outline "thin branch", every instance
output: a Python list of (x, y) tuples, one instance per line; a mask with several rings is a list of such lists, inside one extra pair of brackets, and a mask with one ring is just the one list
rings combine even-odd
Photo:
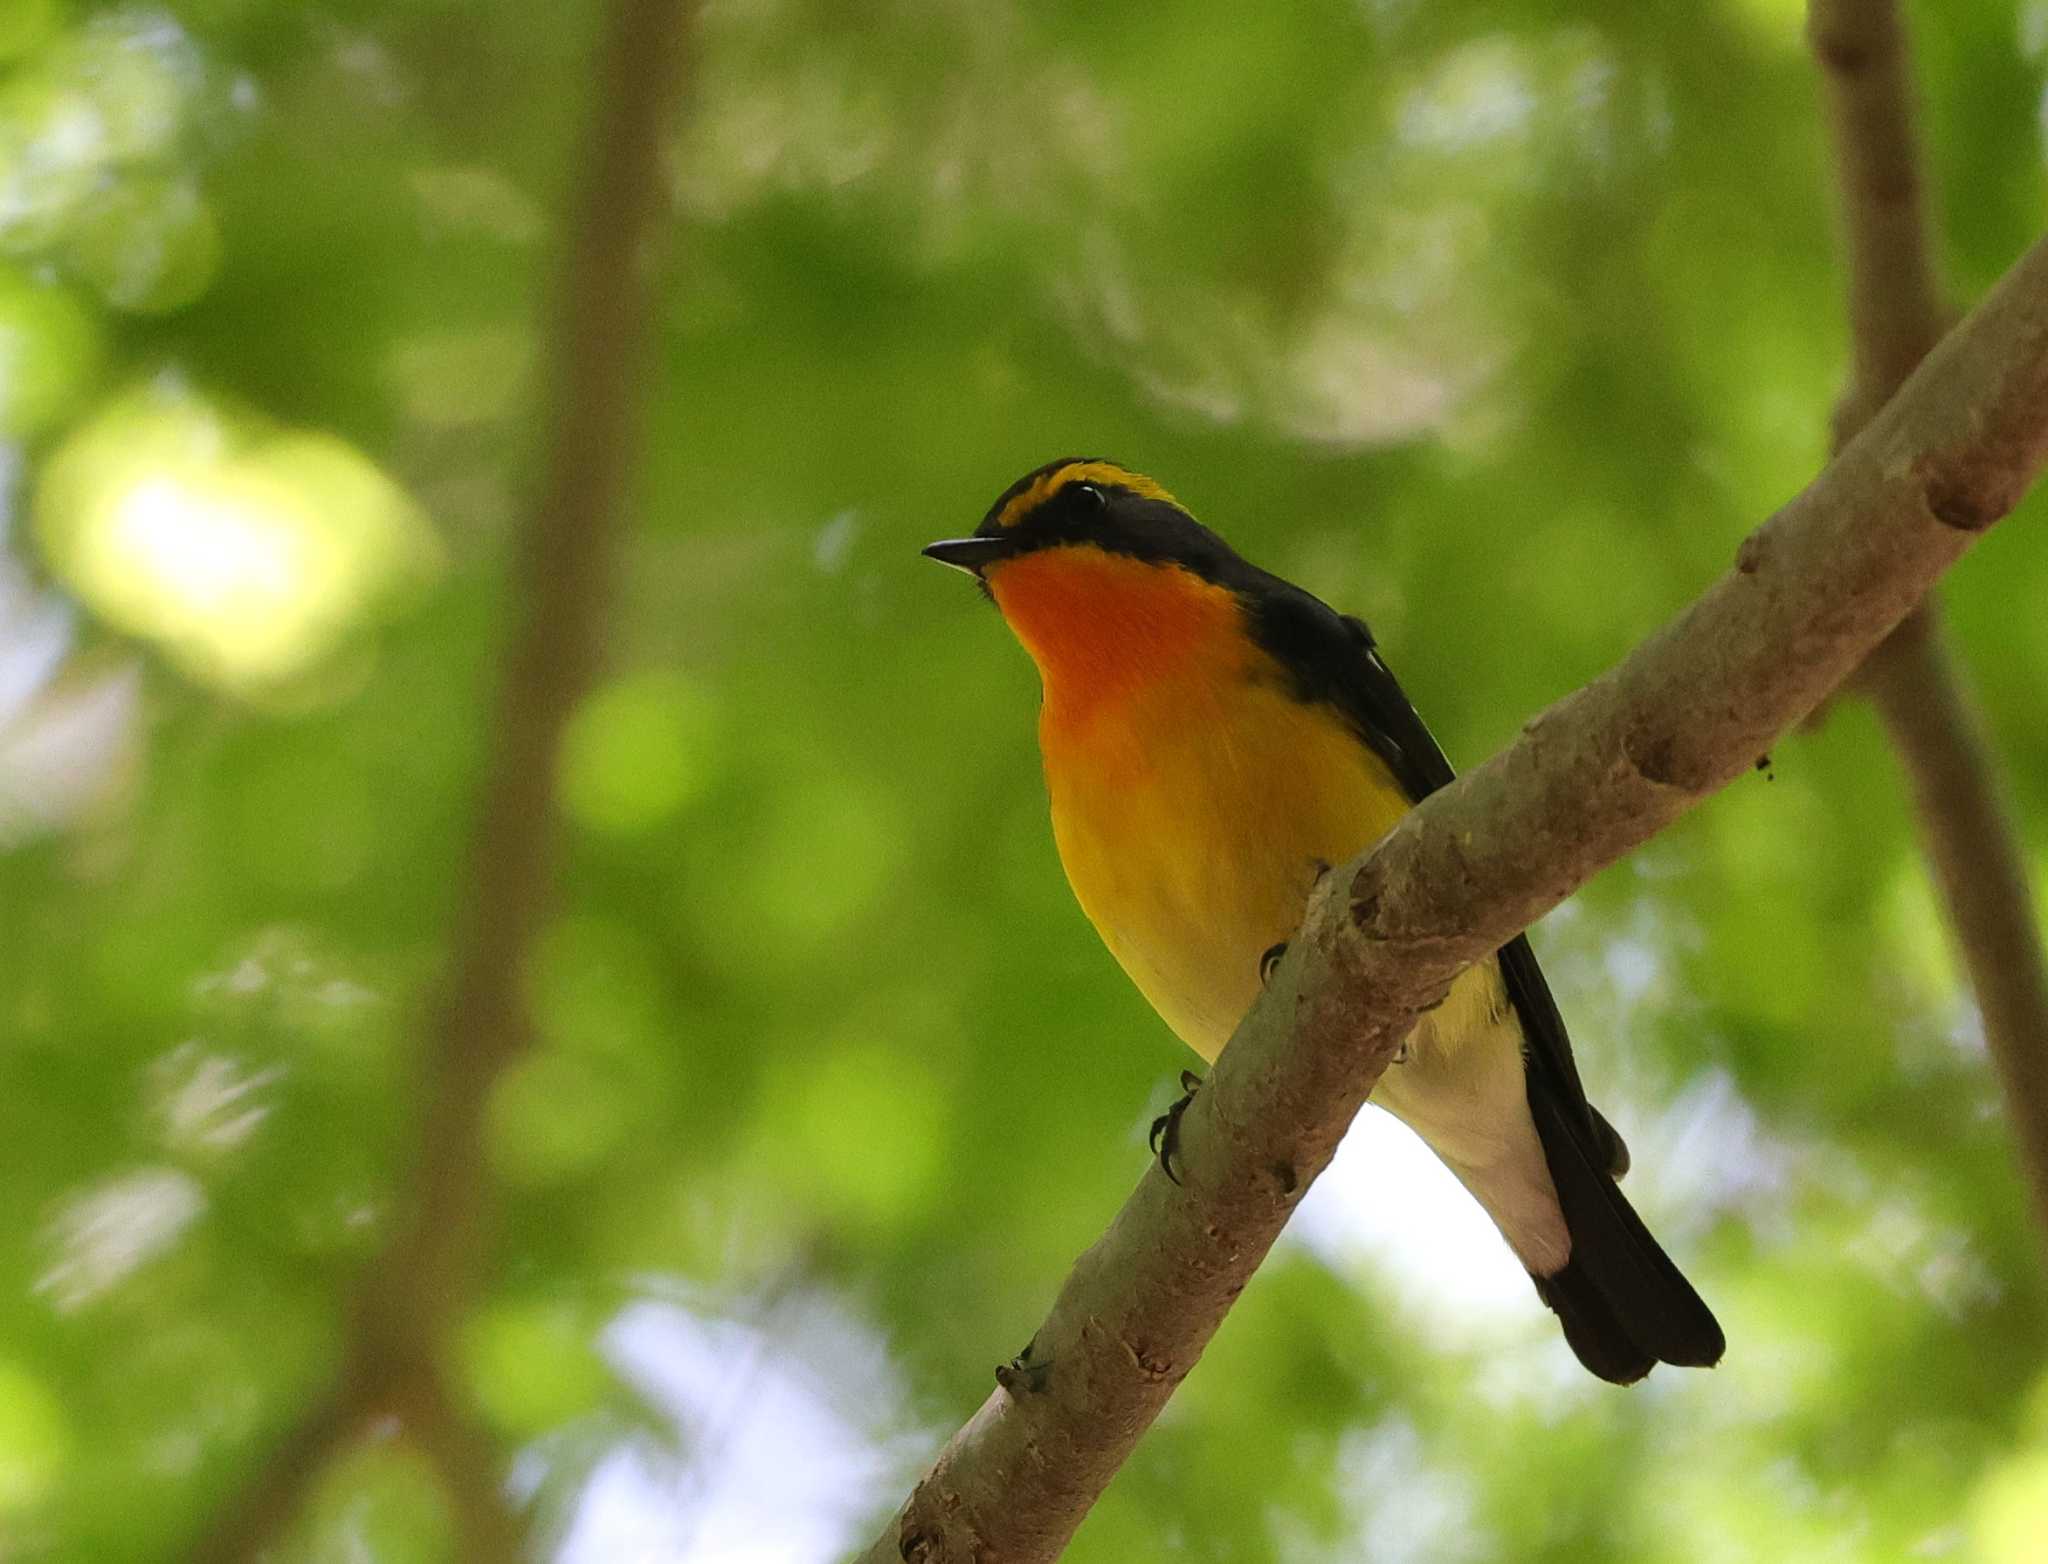
[(494, 752), (474, 844), (446, 1002), (440, 1011), (409, 1230), (397, 1240), (388, 1270), (402, 1316), (448, 1323), (463, 1297), (483, 1236), (481, 1118), (492, 1081), (525, 1043), (519, 968), (548, 893), (555, 758), (564, 724), (590, 681), (602, 633), (614, 534), (637, 443), (644, 340), (653, 309), (647, 251), (664, 207), (659, 146), (679, 71), (690, 7), (679, 0), (617, 0), (598, 71), (598, 113), (573, 223), (545, 380), (554, 395), (545, 476), (526, 535), (524, 622), (507, 651), (494, 724)]
[(1848, 290), (1855, 367), (1849, 391), (1837, 413), (1837, 446), (1868, 422), (1938, 341), (1947, 325), (1928, 242), (1931, 230), (1919, 153), (1913, 131), (1906, 41), (1894, 0), (1810, 0), (1808, 35), (1821, 70), (1849, 261)]
[(1983, 725), (1949, 656), (1938, 622), (1923, 611), (1924, 634), (1914, 640), (1895, 634), (1872, 660), (1865, 688), (1886, 728), (1911, 790), (1918, 829), (1978, 1004), (1987, 1045), (2002, 1086), (2021, 1167), (2044, 1235), (2048, 1235), (2048, 977), (2036, 907)]
[(504, 1496), (495, 1453), (441, 1370), (445, 1341), (469, 1295), (487, 1239), (483, 1114), (492, 1083), (525, 1043), (520, 964), (549, 896), (555, 761), (564, 724), (588, 685), (598, 656), (615, 537), (636, 454), (645, 340), (653, 308), (649, 251), (664, 210), (660, 149), (694, 9), (686, 0), (616, 0), (595, 72), (594, 114), (551, 336), (549, 435), (545, 474), (525, 536), (523, 620), (505, 655), (486, 781), (444, 999), (436, 1009), (413, 1178), (391, 1240), (367, 1275), (334, 1387), (308, 1412), (194, 1547), (193, 1559), (218, 1564), (259, 1559), (293, 1518), (330, 1457), (373, 1418), (394, 1417), (440, 1471), (450, 1495), (462, 1556), (479, 1564), (507, 1564), (522, 1548), (521, 1529)]
[(1846, 451), (1738, 550), (1735, 567), (1614, 670), (1537, 716), (1509, 748), (1418, 806), (1369, 854), (1324, 879), (1276, 980), (1235, 1034), (1183, 1121), (1184, 1189), (1151, 1168), (1103, 1238), (1081, 1256), (1027, 1354), (944, 1451), (863, 1561), (1052, 1560), (1187, 1373), (1357, 1112), (1399, 1041), (1449, 981), (1750, 766), (1857, 666), (1979, 535), (2011, 509), (2048, 459), (2048, 240), (2035, 246)]
[(188, 1555), (195, 1564), (233, 1564), (260, 1559), (301, 1510), (304, 1499), (336, 1450), (354, 1439), (367, 1420), (357, 1398), (339, 1389), (329, 1389), (271, 1451), (261, 1467), (215, 1512), (207, 1529)]
[[(1859, 683), (1886, 728), (1914, 801), (1916, 824), (1976, 999), (2043, 1238), (2048, 1240), (2048, 972), (2036, 908), (1994, 758), (1930, 597), (1868, 662)], [(1855, 377), (1836, 414), (1836, 442), (1846, 441), (1890, 398), (1939, 335), (1944, 314), (1928, 243), (1932, 229), (1913, 129), (1906, 39), (1894, 0), (1813, 0), (1809, 30), (1827, 98), (1848, 257)]]
[(526, 1527), (505, 1497), (500, 1454), (488, 1429), (479, 1421), (459, 1387), (450, 1384), (448, 1375), (437, 1367), (413, 1374), (392, 1406), (397, 1424), (437, 1471), (447, 1494), (460, 1558), (473, 1564), (514, 1564), (524, 1553)]

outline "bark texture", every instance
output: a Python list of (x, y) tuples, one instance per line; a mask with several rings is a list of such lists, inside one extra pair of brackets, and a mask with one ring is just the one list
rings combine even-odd
[(1718, 788), (1739, 776), (1858, 667), (1981, 533), (2009, 512), (2048, 458), (2048, 243), (2037, 244), (1815, 481), (1740, 545), (1733, 568), (1612, 671), (1535, 717), (1512, 746), (1423, 803), (1364, 858), (1325, 878), (1279, 975), (1236, 1034), (1182, 1122), (1183, 1189), (1152, 1168), (1102, 1239), (1081, 1256), (1027, 1354), (944, 1449), (898, 1515), (862, 1556), (864, 1561), (1052, 1560), (1206, 1345), (1418, 1015), (1452, 979)]

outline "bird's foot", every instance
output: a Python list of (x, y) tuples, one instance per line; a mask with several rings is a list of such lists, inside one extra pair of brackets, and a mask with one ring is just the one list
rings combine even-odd
[[(1259, 959), (1258, 967), (1259, 979), (1262, 989), (1269, 986), (1289, 946), (1289, 941), (1281, 941), (1268, 948)], [(1333, 867), (1328, 861), (1318, 858), (1311, 858), (1308, 865), (1311, 872), (1309, 890), (1311, 896)]]
[[(1416, 1033), (1412, 1030), (1398, 1046), (1390, 1061), (1393, 1066), (1409, 1063)], [(1441, 1008), (1449, 996), (1450, 991), (1448, 986), (1437, 997), (1419, 1008), (1417, 1013), (1418, 1029), (1423, 1018), (1429, 1017)]]
[(1263, 953), (1258, 964), (1259, 979), (1262, 989), (1269, 986), (1289, 946), (1288, 942), (1282, 941), (1272, 946)]
[(1201, 1078), (1184, 1069), (1179, 1077), (1184, 1095), (1152, 1123), (1148, 1142), (1162, 1170), (1173, 1183), (1179, 1185), (1181, 1181), (1173, 1166), (1173, 1159), (1177, 1152), (1181, 1119), (1202, 1083)]
[(1047, 1387), (1053, 1366), (1049, 1359), (1032, 1360), (1036, 1343), (1035, 1337), (1019, 1354), (1007, 1363), (996, 1366), (995, 1377), (997, 1384), (1015, 1399), (1020, 1399), (1023, 1395), (1042, 1393)]

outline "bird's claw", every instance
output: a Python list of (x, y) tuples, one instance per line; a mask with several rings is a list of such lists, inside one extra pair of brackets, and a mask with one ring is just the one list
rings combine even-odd
[(1050, 1360), (1033, 1361), (1033, 1354), (1037, 1344), (1035, 1337), (1014, 1359), (995, 1368), (995, 1378), (999, 1386), (1015, 1399), (1027, 1394), (1042, 1393), (1047, 1387), (1052, 1369)]
[(1201, 1078), (1184, 1069), (1179, 1076), (1184, 1095), (1151, 1124), (1148, 1143), (1164, 1173), (1177, 1186), (1182, 1182), (1172, 1165), (1178, 1146), (1180, 1121), (1202, 1083)]
[(1288, 948), (1288, 942), (1283, 941), (1273, 945), (1264, 952), (1260, 958), (1258, 969), (1261, 988), (1268, 988)]

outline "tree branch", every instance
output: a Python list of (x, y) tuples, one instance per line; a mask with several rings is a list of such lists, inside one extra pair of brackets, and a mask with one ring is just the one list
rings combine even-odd
[[(1918, 830), (1979, 1009), (2043, 1239), (2048, 1239), (2048, 973), (2036, 909), (1992, 754), (1930, 597), (1868, 662), (1859, 683), (1883, 722), (1912, 794)], [(1808, 27), (1827, 98), (1848, 257), (1850, 315), (1855, 344), (1853, 383), (1836, 412), (1836, 442), (1847, 441), (1893, 393), (1939, 336), (1944, 313), (1929, 252), (1930, 221), (1913, 130), (1906, 40), (1894, 0), (1813, 0)]]
[(1240, 1027), (1182, 1122), (1185, 1189), (1150, 1170), (1102, 1239), (1081, 1256), (1027, 1354), (946, 1448), (863, 1562), (1053, 1559), (1196, 1359), (1334, 1148), (1413, 1020), (1455, 977), (1738, 774), (1848, 676), (1977, 537), (2012, 508), (2048, 458), (2048, 240), (2036, 245), (1816, 481), (1741, 545), (1733, 569), (1611, 672), (1537, 716), (1512, 746), (1416, 807), (1374, 850), (1324, 879), (1276, 980)]
[(549, 435), (544, 477), (524, 539), (524, 619), (505, 654), (488, 769), (444, 998), (435, 1013), (412, 1183), (390, 1241), (367, 1275), (334, 1385), (302, 1419), (194, 1547), (193, 1559), (215, 1564), (258, 1559), (289, 1523), (330, 1458), (373, 1418), (394, 1416), (438, 1469), (449, 1492), (462, 1557), (478, 1564), (508, 1564), (522, 1549), (521, 1527), (505, 1501), (495, 1453), (442, 1368), (444, 1344), (467, 1299), (486, 1244), (483, 1116), (492, 1084), (525, 1043), (520, 964), (548, 900), (556, 755), (564, 724), (590, 682), (601, 642), (613, 544), (636, 452), (644, 341), (653, 307), (648, 251), (664, 210), (659, 152), (694, 8), (685, 0), (616, 0), (595, 72), (595, 109), (551, 336)]
[(2025, 867), (1982, 722), (1951, 659), (1939, 623), (1924, 607), (1908, 624), (1922, 626), (1919, 635), (1895, 634), (1871, 660), (1864, 688), (1884, 724), (1911, 791), (1917, 827), (1980, 1012), (1986, 1043), (2003, 1090), (2018, 1159), (2044, 1237), (2048, 1237), (2048, 970), (2044, 970), (2042, 934)]
[(1835, 160), (1848, 259), (1848, 290), (1854, 370), (1848, 394), (1837, 411), (1836, 445), (1845, 444), (1891, 396), (1940, 338), (1947, 324), (1931, 260), (1925, 186), (1912, 124), (1906, 41), (1894, 0), (1810, 0), (1808, 34), (1821, 74)]

